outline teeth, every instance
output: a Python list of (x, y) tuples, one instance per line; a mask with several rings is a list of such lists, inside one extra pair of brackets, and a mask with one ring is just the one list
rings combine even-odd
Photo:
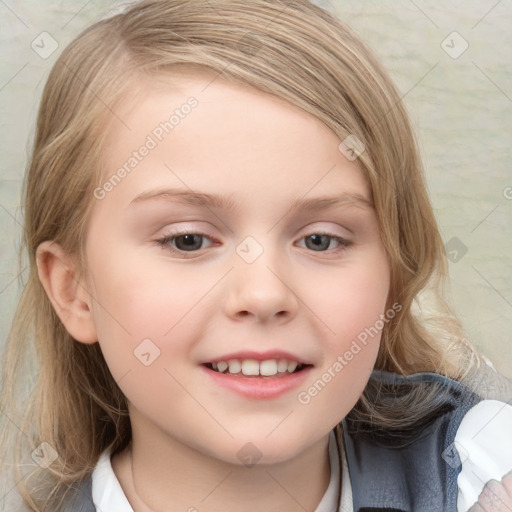
[(215, 363), (211, 363), (212, 369), (222, 373), (228, 373), (234, 375), (240, 374), (247, 376), (272, 376), (285, 373), (293, 373), (299, 366), (299, 370), (303, 365), (295, 361), (289, 361), (285, 359), (275, 360), (275, 359), (260, 361), (262, 362), (252, 359), (241, 360), (235, 359), (227, 361), (219, 361)]
[(260, 364), (260, 374), (262, 375), (269, 376), (277, 374), (277, 362), (274, 360), (265, 360), (267, 361), (262, 361)]
[(282, 360), (279, 360), (277, 367), (278, 372), (286, 372), (288, 369), (288, 361), (286, 360), (280, 359)]
[(259, 370), (259, 365), (258, 361), (250, 359), (249, 359), (242, 361), (241, 369), (243, 374), (247, 376), (255, 376), (259, 375), (260, 371)]
[(287, 369), (289, 373), (294, 372), (298, 365), (299, 364), (295, 361), (291, 361), (288, 363), (288, 367)]
[(229, 372), (232, 374), (236, 374), (240, 372), (242, 368), (240, 361), (236, 360), (230, 360), (229, 363)]

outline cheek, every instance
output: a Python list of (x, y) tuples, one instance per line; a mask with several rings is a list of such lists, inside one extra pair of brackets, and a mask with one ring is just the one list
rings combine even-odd
[[(164, 359), (175, 359), (187, 344), (197, 337), (195, 331), (198, 327), (193, 325), (191, 312), (211, 285), (200, 273), (174, 271), (170, 273), (166, 262), (145, 264), (144, 259), (135, 257), (121, 260), (111, 254), (97, 269), (94, 279), (94, 291), (97, 300), (94, 301), (94, 318), (101, 348), (113, 373), (126, 371), (131, 367), (138, 352), (146, 348), (160, 357), (159, 363), (163, 363)], [(183, 329), (187, 329), (188, 336), (182, 337)]]
[(379, 348), (389, 286), (388, 274), (386, 265), (374, 260), (374, 266), (353, 266), (339, 273), (337, 281), (332, 279), (324, 281), (324, 293), (320, 293), (318, 287), (310, 299), (322, 321), (329, 328), (325, 337), (322, 363), (315, 375), (298, 393), (297, 401), (306, 413), (304, 421), (312, 430), (315, 426), (315, 417), (322, 417), (323, 423), (333, 427), (350, 411), (361, 395), (373, 369)]
[[(385, 261), (381, 258), (375, 258), (370, 263), (362, 262), (356, 265), (350, 265), (315, 281), (316, 285), (311, 288), (311, 293), (307, 298), (307, 303), (311, 304), (314, 311), (328, 330), (329, 334), (328, 338), (334, 349), (342, 350), (361, 334), (360, 338), (364, 338), (364, 333), (369, 329), (376, 328), (382, 331), (381, 318), (385, 311), (389, 288), (389, 273)], [(373, 335), (377, 341), (381, 337)]]
[(206, 283), (200, 272), (185, 272), (176, 265), (169, 264), (163, 259), (149, 258), (142, 252), (134, 252), (130, 258), (126, 256), (117, 258), (114, 254), (109, 254), (101, 265), (97, 265), (94, 280), (94, 286), (98, 298), (107, 313), (112, 313), (111, 318), (107, 318), (107, 323), (112, 324), (114, 313), (117, 313), (116, 320), (135, 335), (147, 335), (151, 332), (161, 336), (171, 328), (180, 316), (184, 316), (194, 300), (197, 301)]
[(162, 403), (171, 406), (166, 397), (173, 397), (172, 410), (190, 407), (189, 397), (183, 390), (191, 387), (191, 363), (189, 357), (190, 352), (201, 335), (201, 324), (194, 315), (198, 302), (207, 290), (205, 280), (192, 273), (167, 272), (167, 278), (163, 278), (163, 269), (154, 264), (141, 269), (139, 260), (139, 271), (122, 272), (122, 267), (117, 265), (105, 266), (97, 281), (101, 283), (97, 288), (99, 302), (104, 306), (97, 309), (98, 338), (101, 349), (110, 371), (128, 400), (140, 410), (150, 411), (150, 415), (161, 416)]

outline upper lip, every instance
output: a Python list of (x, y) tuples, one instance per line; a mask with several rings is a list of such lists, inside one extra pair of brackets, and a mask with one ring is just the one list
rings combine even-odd
[(240, 360), (252, 359), (255, 360), (260, 361), (276, 359), (276, 360), (283, 359), (290, 361), (295, 361), (301, 364), (312, 364), (304, 359), (292, 353), (280, 350), (270, 350), (262, 352), (258, 351), (245, 350), (243, 351), (233, 352), (219, 356), (214, 356), (209, 359), (203, 360), (200, 364), (212, 363), (222, 361), (227, 361), (235, 359)]

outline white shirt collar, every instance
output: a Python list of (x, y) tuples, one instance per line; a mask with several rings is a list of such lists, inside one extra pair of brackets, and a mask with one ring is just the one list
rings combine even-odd
[[(97, 511), (106, 512), (134, 512), (125, 495), (111, 465), (110, 452), (106, 450), (102, 453), (92, 474), (92, 498)], [(329, 456), (331, 472), (329, 486), (314, 512), (331, 512), (335, 509), (338, 491), (338, 484), (340, 477), (340, 471), (336, 439), (332, 430), (329, 437)], [(348, 470), (342, 446), (341, 448), (343, 457), (342, 503), (339, 512), (352, 512), (352, 494)]]

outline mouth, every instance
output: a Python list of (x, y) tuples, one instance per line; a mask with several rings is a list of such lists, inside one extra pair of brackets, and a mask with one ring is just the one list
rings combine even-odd
[(289, 395), (297, 388), (303, 385), (314, 366), (302, 360), (297, 360), (297, 356), (281, 352), (263, 354), (246, 351), (245, 354), (236, 354), (224, 355), (222, 359), (204, 361), (200, 364), (208, 378), (207, 385), (219, 386), (246, 399), (258, 401), (267, 400), (272, 400)]
[(313, 365), (286, 359), (271, 359), (259, 361), (255, 359), (230, 359), (228, 360), (221, 360), (213, 362), (204, 363), (203, 366), (217, 373), (241, 378), (245, 378), (266, 380), (286, 377), (303, 371)]

